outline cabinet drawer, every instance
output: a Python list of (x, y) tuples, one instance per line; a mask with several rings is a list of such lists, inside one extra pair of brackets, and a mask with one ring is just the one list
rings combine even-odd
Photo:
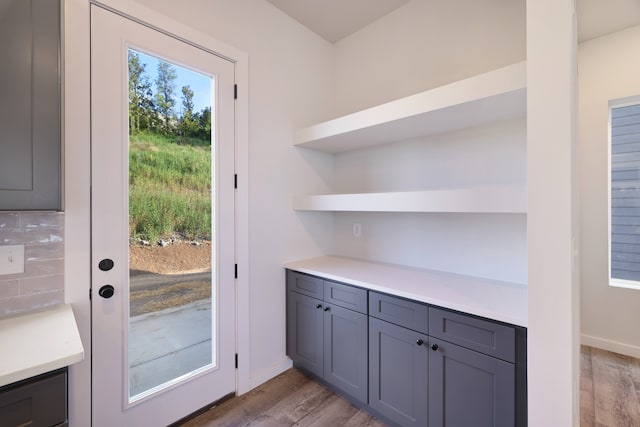
[(296, 292), (316, 298), (323, 299), (323, 279), (305, 274), (287, 270), (287, 276), (286, 281), (288, 290)]
[(401, 298), (373, 292), (369, 292), (369, 315), (413, 330), (427, 334), (428, 332), (429, 315), (428, 311), (429, 309), (427, 305), (407, 300)]
[(367, 313), (367, 291), (364, 289), (329, 281), (324, 281), (324, 301), (327, 303), (336, 305), (365, 314)]
[(66, 370), (51, 373), (0, 388), (0, 425), (10, 427), (28, 425), (34, 427), (48, 427), (62, 425), (66, 425), (67, 419), (67, 381)]
[(432, 307), (429, 310), (429, 335), (433, 336), (458, 345), (510, 362), (515, 362), (515, 328), (462, 314)]

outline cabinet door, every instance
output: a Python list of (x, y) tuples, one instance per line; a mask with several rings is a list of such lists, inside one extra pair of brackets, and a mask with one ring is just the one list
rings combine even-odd
[(67, 425), (67, 376), (66, 369), (63, 369), (0, 388), (0, 426), (17, 426), (46, 427)]
[(425, 304), (389, 295), (373, 292), (369, 292), (369, 315), (388, 322), (427, 334), (429, 329), (429, 306)]
[(515, 368), (513, 364), (446, 342), (431, 338), (430, 345), (438, 345), (437, 350), (430, 351), (429, 364), (429, 427), (513, 427), (515, 423)]
[(426, 427), (427, 423), (428, 391), (428, 363), (430, 352), (427, 347), (428, 339), (426, 335), (383, 321), (369, 317), (369, 405), (390, 420), (404, 426)]
[(297, 367), (304, 369), (319, 376), (323, 376), (323, 306), (320, 300), (289, 291), (287, 295), (287, 353)]
[(367, 291), (364, 289), (330, 281), (324, 281), (324, 294), (323, 298), (326, 303), (339, 306), (348, 309), (361, 313), (367, 314)]
[(61, 113), (59, 59), (60, 21), (60, 0), (0, 0), (0, 89), (3, 93), (0, 97), (0, 137), (2, 152), (0, 156), (0, 210), (61, 209), (60, 191), (61, 149)]
[(363, 402), (367, 403), (367, 377), (368, 373), (367, 366), (367, 316), (335, 305), (329, 305), (325, 303), (324, 320), (324, 379), (346, 393)]
[(289, 270), (287, 270), (286, 276), (287, 290), (295, 292), (319, 299), (323, 299), (324, 287), (323, 280), (317, 277)]

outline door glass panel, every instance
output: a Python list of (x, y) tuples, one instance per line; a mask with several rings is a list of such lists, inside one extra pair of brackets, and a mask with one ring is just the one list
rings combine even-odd
[(212, 185), (213, 170), (212, 113), (213, 78), (129, 48), (128, 57), (129, 81), (129, 259), (130, 265), (129, 322), (128, 376), (130, 402), (140, 399), (215, 366), (214, 312), (215, 276), (212, 272), (215, 249), (212, 237), (214, 219)]

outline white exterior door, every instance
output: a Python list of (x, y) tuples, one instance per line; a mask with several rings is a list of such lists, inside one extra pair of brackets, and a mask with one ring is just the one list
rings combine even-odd
[[(234, 81), (234, 64), (188, 43), (95, 5), (91, 6), (92, 232), (92, 420), (94, 426), (126, 426), (167, 425), (235, 391), (235, 336)], [(184, 255), (189, 272), (170, 268), (174, 258), (152, 258), (170, 245), (191, 251), (209, 247), (205, 260), (192, 264), (197, 255)], [(146, 263), (133, 258), (133, 253), (147, 257)], [(190, 183), (199, 177), (199, 184)]]

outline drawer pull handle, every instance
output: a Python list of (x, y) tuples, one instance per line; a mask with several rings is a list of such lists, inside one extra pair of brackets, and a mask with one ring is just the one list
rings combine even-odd
[(317, 304), (316, 307), (316, 309), (318, 309), (322, 308), (322, 304)]
[(422, 339), (418, 339), (416, 342), (417, 345), (420, 346), (424, 344), (424, 341)]
[(433, 351), (437, 351), (439, 347), (437, 344), (432, 344), (431, 348)]
[(326, 312), (330, 311), (330, 307), (328, 306), (324, 308), (325, 313)]

